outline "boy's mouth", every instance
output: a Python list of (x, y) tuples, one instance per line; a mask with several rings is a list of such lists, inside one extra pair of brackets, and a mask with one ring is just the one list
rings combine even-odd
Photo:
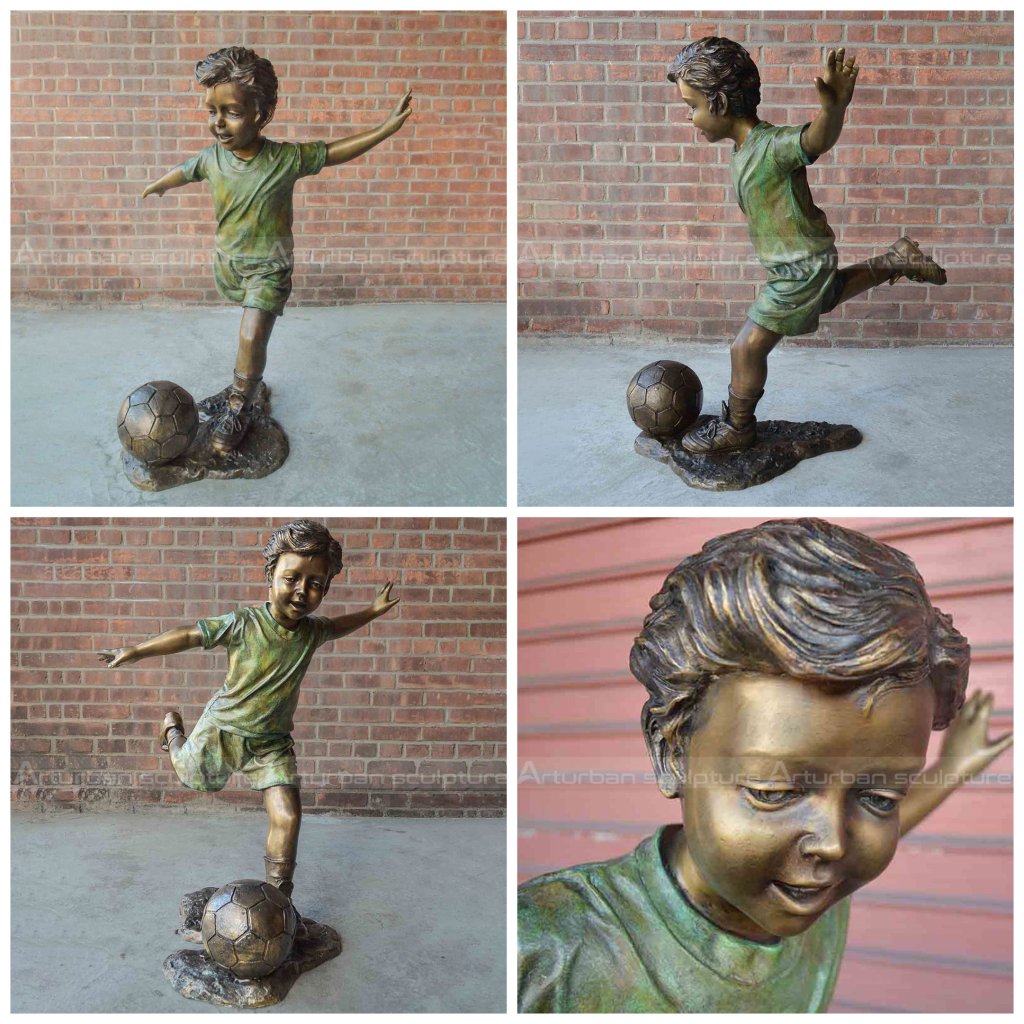
[(813, 912), (823, 909), (824, 905), (830, 900), (834, 884), (812, 885), (792, 885), (776, 881), (771, 884), (775, 889), (804, 912)]

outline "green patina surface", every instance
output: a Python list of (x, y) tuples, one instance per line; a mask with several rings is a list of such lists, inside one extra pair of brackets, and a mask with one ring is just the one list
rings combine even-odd
[(286, 735), (291, 732), (301, 683), (313, 654), (321, 644), (332, 638), (333, 628), (329, 619), (317, 616), (302, 618), (295, 630), (287, 630), (272, 618), (268, 605), (240, 609), (220, 617), (204, 619), (197, 623), (205, 650), (224, 645), (228, 654), (228, 670), (224, 685), (207, 704), (202, 716), (222, 730), (252, 739)]
[(326, 159), (326, 144), (322, 141), (296, 144), (265, 139), (260, 152), (249, 161), (240, 160), (217, 144), (206, 147), (180, 166), (189, 181), (207, 180), (211, 191), (218, 225), (215, 243), (220, 252), (235, 259), (271, 259), (291, 256), (294, 246), (292, 231), (294, 184), (302, 177), (319, 173)]
[(800, 143), (802, 126), (775, 126), (763, 121), (753, 127), (741, 147), (733, 151), (730, 164), (739, 204), (745, 215), (757, 259), (768, 270), (769, 280), (747, 315), (755, 322), (786, 337), (816, 331), (819, 313), (831, 306), (837, 264), (834, 235), (823, 212), (814, 204), (807, 181), (806, 166), (812, 162)]
[(579, 866), (539, 877), (519, 889), (519, 1008), (521, 1012), (823, 1012), (831, 999), (845, 943), (850, 902), (846, 899), (828, 911), (803, 934), (766, 946), (725, 933), (689, 906), (664, 865), (660, 850), (667, 828), (663, 828), (622, 859)]

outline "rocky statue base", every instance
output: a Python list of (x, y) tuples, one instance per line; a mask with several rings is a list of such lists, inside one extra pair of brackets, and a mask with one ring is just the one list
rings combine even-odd
[[(202, 950), (182, 949), (168, 956), (163, 965), (163, 973), (182, 996), (222, 1006), (251, 1009), (275, 1005), (283, 1001), (299, 977), (304, 973), (339, 955), (342, 950), (342, 941), (334, 929), (307, 918), (303, 918), (290, 956), (277, 970), (262, 978), (249, 980), (237, 978), (231, 971), (217, 964)], [(183, 896), (179, 910), (181, 925), (177, 932), (184, 940), (201, 944), (201, 920), (207, 901), (217, 891), (217, 887), (208, 887)]]
[(216, 420), (225, 409), (230, 387), (197, 403), (199, 415), (199, 428), (195, 441), (185, 454), (172, 462), (157, 466), (148, 466), (126, 451), (122, 451), (122, 466), (130, 482), (141, 490), (158, 491), (206, 479), (261, 478), (273, 473), (285, 462), (289, 453), (288, 440), (281, 426), (270, 415), (270, 390), (262, 382), (252, 402), (252, 418), (250, 427), (239, 448), (227, 454), (218, 453), (211, 448), (210, 440)]
[[(751, 448), (710, 456), (693, 456), (682, 450), (676, 438), (658, 439), (642, 433), (633, 446), (639, 454), (667, 464), (689, 487), (716, 491), (739, 490), (764, 483), (781, 475), (806, 459), (827, 453), (852, 449), (861, 443), (862, 435), (855, 427), (847, 424), (839, 425), (821, 422), (758, 421), (757, 426), (757, 441)], [(705, 415), (695, 421), (698, 426), (712, 418)]]

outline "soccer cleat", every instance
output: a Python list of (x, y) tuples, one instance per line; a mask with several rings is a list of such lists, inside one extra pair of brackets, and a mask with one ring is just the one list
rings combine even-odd
[(218, 419), (211, 435), (211, 448), (222, 454), (227, 454), (235, 450), (240, 446), (248, 431), (251, 419), (244, 396), (236, 392), (229, 395), (227, 407)]
[(891, 246), (886, 254), (888, 266), (893, 270), (889, 278), (889, 285), (893, 284), (902, 277), (914, 282), (941, 285), (946, 284), (947, 278), (945, 270), (921, 250), (917, 243), (904, 235)]
[(169, 711), (165, 716), (160, 729), (160, 734), (161, 748), (164, 752), (169, 750), (169, 744), (170, 734), (172, 730), (177, 730), (183, 737), (185, 734), (183, 721), (179, 713), (174, 711)]
[(691, 430), (681, 438), (679, 444), (684, 451), (692, 455), (709, 455), (749, 448), (756, 442), (756, 420), (752, 417), (747, 426), (739, 429), (728, 421), (729, 405), (723, 402), (721, 419), (712, 419)]

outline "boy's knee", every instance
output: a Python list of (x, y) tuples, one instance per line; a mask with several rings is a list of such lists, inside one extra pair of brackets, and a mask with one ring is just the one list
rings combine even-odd
[(779, 336), (770, 332), (757, 330), (753, 331), (744, 330), (734, 340), (731, 345), (731, 350), (738, 355), (747, 355), (758, 358), (766, 357), (772, 350), (779, 339)]

